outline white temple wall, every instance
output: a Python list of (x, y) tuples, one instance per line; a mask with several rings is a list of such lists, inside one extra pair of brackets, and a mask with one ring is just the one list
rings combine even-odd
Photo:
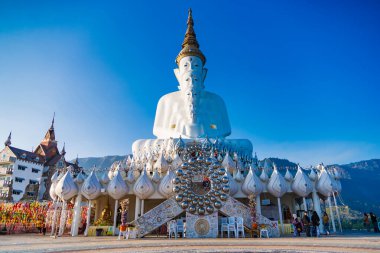
[[(39, 181), (39, 178), (43, 177), (42, 176), (43, 166), (40, 164), (27, 162), (22, 160), (16, 159), (15, 163), (13, 165), (13, 176), (12, 174), (13, 185), (12, 183), (13, 190), (18, 190), (23, 191), (19, 194), (12, 194), (12, 192), (8, 193), (12, 195), (14, 203), (15, 202), (20, 201), (20, 200), (23, 196), (25, 192), (26, 187), (29, 183), (31, 179), (32, 180)], [(19, 170), (19, 165), (22, 166), (26, 167), (25, 170)], [(20, 179), (23, 179), (21, 183), (16, 181), (16, 177)], [(37, 173), (33, 172), (33, 168), (39, 171)], [(33, 193), (37, 195), (37, 192)]]

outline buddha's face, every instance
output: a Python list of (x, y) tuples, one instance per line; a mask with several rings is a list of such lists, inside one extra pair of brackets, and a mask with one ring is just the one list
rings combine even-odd
[(179, 68), (175, 70), (175, 74), (179, 83), (179, 89), (187, 95), (191, 94), (196, 95), (204, 88), (203, 83), (205, 77), (207, 72), (207, 70), (203, 68), (203, 64), (200, 58), (193, 56), (188, 56), (181, 59), (179, 63)]

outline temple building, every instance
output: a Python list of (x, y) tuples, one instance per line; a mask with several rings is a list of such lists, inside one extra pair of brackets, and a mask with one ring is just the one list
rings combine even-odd
[(69, 166), (75, 173), (81, 169), (77, 163), (70, 163), (65, 160), (65, 147), (59, 152), (56, 139), (55, 140), (54, 117), (51, 126), (46, 133), (44, 138), (34, 151), (29, 151), (12, 146), (11, 137), (11, 132), (4, 144), (5, 146), (0, 152), (0, 201), (15, 202), (22, 200), (50, 200), (49, 192), (45, 189), (50, 189), (52, 174), (57, 170)]
[[(179, 90), (165, 95), (158, 102), (153, 129), (153, 134), (158, 138), (136, 140), (132, 146), (133, 155), (121, 162), (115, 163), (110, 170), (100, 175), (94, 170), (86, 177), (82, 174), (74, 175), (69, 171), (53, 174), (50, 196), (65, 209), (67, 202), (75, 199), (74, 216), (71, 234), (77, 236), (79, 223), (83, 223), (80, 215), (83, 200), (88, 205), (86, 236), (94, 225), (105, 224), (113, 227), (113, 232), (117, 233), (119, 200), (129, 199), (129, 210), (126, 218), (129, 224), (134, 226), (138, 237), (142, 237), (172, 221), (186, 220), (186, 237), (217, 237), (223, 231), (222, 218), (233, 217), (247, 228), (252, 228), (253, 224), (264, 226), (272, 237), (277, 237), (286, 232), (286, 228), (290, 223), (292, 214), (302, 217), (304, 211), (309, 212), (316, 211), (320, 217), (326, 202), (331, 206), (331, 197), (341, 190), (339, 173), (328, 171), (322, 163), (315, 168), (305, 170), (299, 166), (293, 170), (280, 169), (274, 164), (267, 160), (262, 164), (253, 153), (253, 145), (248, 139), (230, 139), (231, 127), (225, 104), (222, 98), (216, 94), (205, 90), (206, 68), (206, 58), (201, 50), (195, 34), (192, 13), (190, 9), (187, 21), (187, 28), (181, 50), (176, 58), (177, 67), (174, 72), (179, 84)], [(63, 227), (61, 219), (60, 232), (64, 231)], [(54, 152), (47, 148), (45, 153)], [(93, 211), (94, 218), (90, 219)], [(41, 145), (41, 150), (46, 146)]]

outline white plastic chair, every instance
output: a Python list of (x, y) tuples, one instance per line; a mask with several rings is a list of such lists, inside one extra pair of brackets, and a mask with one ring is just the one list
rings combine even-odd
[(237, 217), (236, 220), (236, 236), (239, 237), (239, 232), (241, 232), (242, 236), (242, 238), (245, 238), (244, 226), (243, 222), (243, 218), (241, 217)]
[(136, 239), (137, 237), (137, 229), (135, 228), (129, 227), (128, 230), (128, 235), (127, 233), (128, 238), (126, 238), (126, 239), (130, 238), (128, 239)]
[(262, 226), (260, 229), (260, 238), (263, 238), (264, 237), (264, 233), (266, 237), (269, 238), (269, 230), (265, 227)]
[(173, 233), (174, 233), (175, 237), (176, 240), (177, 238), (177, 222), (176, 220), (172, 220), (170, 221), (169, 221), (167, 225), (169, 232), (169, 239), (171, 238)]
[(220, 237), (223, 238), (223, 232), (227, 232), (228, 234), (228, 225), (227, 218), (221, 218), (220, 233)]
[(184, 232), (185, 231), (184, 227), (184, 223), (182, 219), (178, 219), (176, 223), (177, 234), (181, 232), (183, 237), (185, 237)]
[(234, 232), (235, 237), (237, 237), (236, 226), (235, 217), (228, 217), (228, 239), (230, 236), (230, 232)]

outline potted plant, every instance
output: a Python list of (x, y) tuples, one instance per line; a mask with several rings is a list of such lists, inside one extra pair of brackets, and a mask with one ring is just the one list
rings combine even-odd
[(103, 229), (101, 228), (97, 228), (96, 231), (96, 236), (101, 236), (103, 232)]

